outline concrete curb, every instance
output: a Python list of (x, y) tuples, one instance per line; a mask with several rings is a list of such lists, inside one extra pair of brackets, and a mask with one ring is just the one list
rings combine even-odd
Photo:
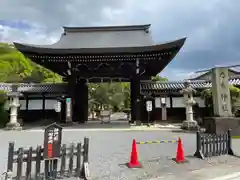
[[(98, 132), (96, 131), (107, 132), (115, 132), (113, 131), (117, 132), (122, 131), (128, 132), (139, 131), (141, 132), (142, 131), (170, 131), (174, 130), (174, 128), (170, 129), (171, 128), (159, 128), (149, 129), (145, 128), (147, 129), (131, 128), (123, 129), (103, 128), (102, 129), (92, 128), (93, 129), (89, 128), (91, 129), (63, 129), (63, 132), (85, 132), (94, 131)], [(27, 130), (22, 130), (22, 132), (44, 132), (44, 130), (42, 129), (31, 129)]]
[(211, 179), (208, 180), (240, 180), (240, 172), (236, 172), (238, 173), (234, 173), (227, 175), (223, 176)]

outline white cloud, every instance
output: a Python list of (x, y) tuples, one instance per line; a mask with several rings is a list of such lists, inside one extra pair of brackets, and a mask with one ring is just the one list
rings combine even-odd
[[(228, 61), (236, 62), (240, 56), (239, 50), (240, 46), (240, 23), (238, 19), (239, 15), (240, 0), (185, 0), (177, 1), (155, 0), (67, 0), (53, 0), (49, 1), (45, 0), (38, 1), (28, 0), (1, 0), (0, 11), (0, 16), (2, 20), (11, 21), (23, 21), (32, 27), (29, 29), (18, 29), (4, 25), (0, 26), (0, 41), (5, 41), (9, 42), (16, 41), (38, 44), (50, 44), (58, 39), (62, 32), (62, 26), (88, 26), (111, 25), (138, 24), (142, 24), (151, 23), (153, 36), (156, 42), (163, 42), (187, 36), (188, 38), (183, 49), (173, 62), (169, 66), (170, 70), (166, 69), (163, 73), (171, 74), (172, 69), (178, 74), (176, 78), (183, 78), (185, 73), (204, 67), (209, 67), (215, 64), (223, 64), (228, 56)], [(189, 64), (192, 64), (190, 68)]]
[(27, 30), (29, 31), (13, 28), (6, 26), (1, 26), (0, 24), (0, 32), (2, 32), (0, 35), (0, 41), (12, 43), (13, 41), (17, 41), (25, 43), (34, 44), (50, 44), (56, 41), (57, 39), (54, 35), (50, 37), (43, 33), (38, 31), (37, 29), (33, 29)]
[(192, 75), (196, 72), (192, 72), (190, 71), (185, 69), (177, 68), (166, 67), (160, 74), (160, 76), (165, 77), (169, 78), (168, 79), (168, 80), (173, 81), (177, 81), (187, 79), (191, 77), (191, 75)]

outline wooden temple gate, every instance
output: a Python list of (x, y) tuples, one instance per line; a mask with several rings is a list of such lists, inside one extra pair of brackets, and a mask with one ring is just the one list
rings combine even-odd
[(63, 107), (69, 115), (68, 119), (82, 123), (88, 120), (88, 87), (87, 83), (92, 82), (100, 83), (108, 78), (112, 81), (119, 82), (125, 81), (131, 83), (131, 121), (140, 124), (145, 120), (141, 118), (141, 107), (140, 80), (149, 80), (163, 70), (168, 63), (174, 58), (185, 42), (185, 38), (163, 44), (155, 44), (151, 38), (151, 34), (149, 30), (150, 25), (137, 25), (135, 26), (117, 26), (95, 27), (64, 27), (64, 31), (59, 41), (51, 45), (45, 46), (35, 46), (17, 43), (14, 43), (15, 47), (27, 57), (36, 63), (41, 65), (64, 77), (68, 85), (67, 92), (71, 101), (71, 106), (67, 107)]

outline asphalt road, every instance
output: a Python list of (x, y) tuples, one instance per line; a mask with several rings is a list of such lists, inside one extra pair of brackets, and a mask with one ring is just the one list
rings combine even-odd
[[(166, 131), (147, 131), (143, 132), (135, 131), (131, 132), (113, 131), (109, 132), (99, 131), (89, 131), (91, 132), (83, 131), (70, 131), (66, 132), (63, 132), (63, 139), (62, 143), (70, 144), (71, 142), (76, 143), (83, 140), (84, 136), (86, 136), (90, 138), (89, 166), (92, 179), (98, 180), (123, 179), (131, 180), (153, 178), (159, 174), (170, 173), (177, 165), (170, 159), (176, 156), (176, 152), (177, 144), (162, 144), (138, 145), (139, 158), (144, 165), (144, 168), (135, 170), (126, 168), (124, 164), (128, 162), (130, 155), (132, 141), (135, 137), (137, 141), (158, 140), (173, 140), (179, 137), (182, 138), (185, 156), (193, 156), (196, 147), (195, 134), (186, 134), (174, 133)], [(43, 144), (43, 132), (30, 132), (26, 131), (18, 132), (14, 131), (10, 132), (1, 131), (0, 134), (0, 173), (6, 171), (7, 159), (8, 141), (14, 141), (16, 148), (21, 147), (27, 147), (31, 146), (35, 147)], [(183, 167), (192, 170), (205, 166), (203, 161), (194, 159), (187, 166), (183, 166), (180, 168), (175, 168), (177, 172), (183, 170)], [(234, 141), (234, 149), (240, 154), (240, 141)], [(215, 161), (226, 161), (226, 159), (218, 159)]]

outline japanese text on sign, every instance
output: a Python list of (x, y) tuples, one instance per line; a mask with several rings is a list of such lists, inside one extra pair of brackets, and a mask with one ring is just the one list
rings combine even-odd
[(146, 107), (147, 111), (152, 111), (152, 101), (146, 101)]
[(58, 141), (59, 137), (59, 129), (55, 128), (54, 129), (49, 131), (48, 136), (48, 144), (52, 144), (54, 142)]

